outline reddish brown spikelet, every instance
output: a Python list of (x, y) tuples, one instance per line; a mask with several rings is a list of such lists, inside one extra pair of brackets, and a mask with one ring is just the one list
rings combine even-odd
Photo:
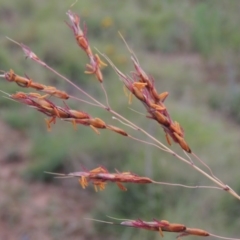
[(90, 176), (91, 178), (92, 174), (107, 173), (108, 173), (108, 170), (102, 166), (98, 167), (88, 172), (91, 174)]
[(145, 98), (146, 99), (142, 91), (137, 87), (133, 85), (132, 86), (132, 92), (135, 96), (136, 97), (141, 101), (145, 102)]
[(90, 47), (89, 47), (87, 38), (83, 35), (81, 36), (82, 35), (79, 35), (75, 36), (75, 37), (78, 44), (87, 54), (88, 55), (92, 55), (92, 52)]
[(139, 64), (134, 57), (131, 57), (132, 60), (134, 64), (134, 66), (136, 70), (136, 74), (140, 79), (143, 82), (147, 83), (148, 87), (151, 85), (149, 78), (145, 72), (143, 70)]
[(120, 183), (121, 182), (116, 182), (116, 183), (120, 190), (121, 189), (123, 191), (127, 191), (127, 188)]
[(41, 95), (37, 93), (29, 93), (28, 96), (29, 99), (33, 100), (36, 104), (35, 108), (36, 107), (42, 109), (48, 110), (48, 113), (54, 113), (59, 117), (60, 117), (58, 113), (56, 105), (52, 102), (50, 100), (46, 99), (46, 95)]
[(168, 118), (158, 111), (152, 111), (153, 119), (154, 117), (157, 121), (158, 122), (162, 125), (168, 128), (170, 125), (170, 120), (169, 122)]
[(164, 102), (167, 97), (169, 94), (168, 92), (164, 92), (158, 95), (160, 101), (163, 102)]
[(89, 119), (90, 117), (90, 115), (82, 111), (80, 111), (69, 109), (70, 110), (66, 110), (69, 112), (70, 116), (70, 117), (78, 119)]
[(182, 128), (179, 123), (173, 121), (168, 113), (167, 109), (163, 103), (166, 99), (169, 94), (168, 92), (164, 92), (160, 94), (157, 91), (154, 85), (154, 79), (150, 77), (145, 73), (133, 54), (131, 58), (133, 62), (136, 72), (133, 72), (133, 79), (132, 79), (120, 72), (108, 58), (106, 58), (107, 60), (121, 78), (123, 80), (124, 84), (132, 94), (142, 102), (146, 108), (149, 114), (147, 117), (155, 120), (162, 126), (166, 134), (167, 143), (168, 142), (170, 146), (171, 144), (170, 136), (173, 140), (173, 141), (179, 144), (181, 148), (187, 152), (191, 153), (191, 149), (186, 142), (183, 137), (184, 136), (184, 132)]
[(29, 87), (31, 82), (31, 80), (17, 75), (17, 73), (16, 75), (12, 69), (8, 70), (10, 71), (4, 73), (5, 79), (10, 82), (17, 82), (15, 83), (22, 87)]
[[(88, 120), (90, 117), (87, 113), (80, 111), (69, 109), (68, 107), (64, 108), (57, 106), (49, 100), (42, 98), (44, 97), (39, 97), (39, 95), (34, 93), (25, 96), (27, 99), (22, 98), (24, 99), (20, 101), (23, 102), (29, 105), (33, 106), (39, 111), (47, 115), (53, 117), (49, 120), (46, 120), (49, 129), (51, 123), (55, 123), (55, 121), (56, 117), (69, 121), (73, 122), (74, 125), (77, 119), (78, 120)], [(80, 123), (83, 124), (88, 125), (83, 122)]]
[(75, 172), (67, 174), (67, 175), (75, 177), (80, 177), (79, 181), (82, 187), (84, 188), (88, 185), (85, 185), (86, 181), (91, 181), (94, 185), (98, 187), (104, 185), (104, 189), (107, 182), (115, 182), (121, 190), (125, 191), (128, 189), (121, 184), (122, 183), (132, 183), (143, 184), (150, 183), (154, 182), (150, 179), (146, 177), (141, 177), (135, 174), (128, 172), (118, 173), (120, 172), (114, 173), (109, 173), (107, 169), (101, 166), (86, 172)]
[(170, 223), (169, 226), (164, 227), (163, 226), (162, 231), (171, 232), (181, 232), (186, 230), (186, 226), (182, 224), (174, 223)]
[(69, 97), (69, 95), (64, 91), (59, 90), (54, 87), (50, 86), (43, 86), (45, 87), (41, 90), (51, 95), (54, 95), (55, 97), (59, 97), (58, 98), (67, 100)]
[(27, 77), (23, 77), (16, 74), (14, 72), (11, 68), (8, 72), (5, 72), (5, 78), (7, 81), (14, 82), (21, 87), (28, 87), (26, 88), (30, 87), (33, 88), (37, 90), (42, 90), (44, 89), (44, 85), (38, 83), (34, 83), (31, 79)]
[[(144, 89), (146, 85), (146, 83), (140, 82), (138, 82), (132, 79), (128, 76), (124, 75), (121, 71), (108, 60), (114, 69), (115, 71), (121, 79), (128, 90), (140, 100), (140, 101), (145, 102), (147, 98), (145, 95)], [(130, 97), (131, 99), (131, 94)], [(129, 102), (131, 102), (130, 100)]]
[(106, 172), (102, 173), (103, 172), (92, 175), (91, 174), (91, 179), (96, 179), (99, 181), (108, 182), (106, 181), (115, 182), (121, 190), (126, 191), (127, 189), (120, 183), (130, 183), (143, 184), (150, 183), (154, 182), (150, 179), (146, 177), (141, 177), (136, 175), (129, 172), (117, 173), (110, 173)]
[(29, 47), (23, 44), (20, 44), (27, 58), (28, 58), (32, 59), (36, 61), (40, 61), (40, 60), (37, 55), (33, 52), (31, 50)]
[(166, 133), (165, 136), (168, 144), (171, 146), (171, 142), (170, 137), (168, 133)]
[[(68, 118), (64, 118), (68, 121), (71, 121), (74, 125), (75, 127), (75, 124), (80, 124), (85, 126), (89, 126), (98, 134), (100, 134), (97, 129), (102, 129), (107, 128), (107, 126), (104, 121), (99, 118), (91, 118), (88, 114), (83, 112), (73, 113), (68, 112)], [(65, 110), (68, 111), (70, 110)]]
[(151, 108), (157, 111), (160, 111), (161, 112), (166, 110), (166, 107), (161, 103), (160, 102), (158, 103), (157, 104), (150, 101), (147, 101), (147, 105)]
[(166, 222), (159, 221), (155, 220), (151, 222), (143, 221), (139, 219), (137, 220), (129, 220), (122, 222), (121, 221), (121, 225), (132, 227), (148, 230), (153, 231), (160, 231), (160, 234), (163, 228), (168, 226), (168, 223)]
[(148, 76), (141, 67), (139, 63), (138, 63), (134, 57), (131, 57), (132, 61), (133, 61), (136, 72), (137, 73), (133, 73), (140, 79), (137, 79), (141, 82), (142, 82), (146, 83), (146, 87), (148, 90), (154, 101), (155, 102), (164, 102), (164, 101), (168, 95), (168, 93), (166, 92), (159, 94), (154, 86), (154, 82), (152, 78), (148, 77)]
[(31, 81), (33, 80), (27, 77), (23, 77), (16, 74), (14, 72), (11, 68), (9, 71), (4, 74), (6, 79), (7, 80), (11, 82), (15, 82), (21, 87), (32, 88), (42, 91), (59, 98), (64, 99), (68, 99), (69, 97), (69, 96), (66, 92), (62, 91), (59, 90), (52, 86), (46, 86), (42, 84), (35, 82)]
[(35, 61), (41, 65), (43, 66), (47, 66), (46, 65), (34, 52), (33, 53), (29, 47), (21, 43), (21, 44), (14, 41), (10, 39), (10, 40), (14, 42), (20, 46), (24, 52), (26, 56), (26, 58), (30, 58), (30, 59)]
[(83, 31), (81, 29), (79, 25), (80, 23), (80, 17), (76, 14), (69, 10), (68, 10), (66, 14), (67, 14), (70, 20), (71, 24), (69, 27), (72, 29), (75, 35), (83, 35)]
[[(167, 225), (165, 226), (169, 226), (169, 221), (165, 220), (160, 220), (161, 223)], [(155, 219), (154, 219), (156, 221), (160, 221)]]
[(82, 176), (79, 178), (79, 183), (82, 187), (84, 190), (88, 185), (88, 183), (86, 177)]
[(89, 172), (89, 179), (94, 185), (95, 190), (97, 193), (98, 189), (100, 190), (104, 190), (105, 188), (106, 183), (100, 179), (100, 180), (95, 178), (96, 174), (103, 173), (108, 173), (107, 169), (103, 168), (105, 167), (100, 166), (100, 167), (94, 169), (90, 171)]
[(87, 38), (86, 40), (85, 34), (80, 27), (80, 17), (76, 14), (69, 10), (66, 14), (67, 14), (69, 18), (71, 23), (69, 24), (67, 23), (69, 27), (73, 30), (75, 37), (80, 47), (85, 51), (89, 48)]
[(107, 66), (103, 61), (102, 62), (100, 58), (96, 53), (95, 56), (91, 55), (89, 55), (90, 60), (90, 64), (88, 64), (86, 65), (87, 69), (88, 70), (84, 72), (86, 73), (89, 74), (95, 74), (99, 82), (103, 82), (103, 77), (100, 69), (105, 66)]
[(191, 153), (191, 149), (190, 148), (184, 139), (185, 138), (183, 138), (180, 136), (175, 132), (173, 132), (174, 137), (178, 140), (177, 141), (183, 150), (184, 150), (189, 153)]
[(183, 137), (184, 136), (184, 132), (182, 128), (179, 123), (175, 121), (174, 123), (173, 121), (169, 127), (170, 130), (177, 133), (179, 136)]
[(97, 79), (101, 84), (103, 81), (103, 76), (101, 71), (101, 67), (102, 68), (106, 66), (108, 65), (104, 63), (96, 53), (95, 56), (91, 55), (89, 55), (90, 60), (90, 64), (87, 64), (87, 68), (88, 70), (84, 72), (88, 74), (95, 74)]
[(59, 111), (57, 106), (53, 103), (45, 98), (45, 96), (41, 96), (41, 95), (36, 93), (32, 93), (26, 94), (22, 92), (18, 92), (18, 93), (10, 95), (11, 98), (15, 100), (28, 105), (35, 108), (36, 109), (40, 112), (44, 113), (46, 115), (52, 117), (48, 120), (46, 120), (47, 126), (50, 131), (50, 127), (51, 123), (55, 123), (56, 117), (61, 117), (60, 114), (62, 114), (62, 111)]
[[(188, 234), (186, 230), (187, 229), (185, 225), (176, 223), (169, 223), (168, 221), (164, 220), (155, 220), (151, 222), (149, 222), (138, 219), (139, 220), (128, 220), (120, 223), (121, 225), (138, 228), (153, 231), (159, 231), (162, 237), (163, 237), (163, 232), (179, 232), (182, 234), (177, 237), (182, 236), (190, 235), (190, 233)], [(200, 234), (200, 231), (195, 231), (195, 228), (194, 231), (189, 231), (195, 233), (199, 232)]]
[(178, 238), (181, 237), (191, 235), (206, 237), (211, 235), (206, 231), (201, 229), (193, 228), (186, 228), (186, 230), (182, 233), (179, 235), (178, 234)]
[(135, 174), (133, 174), (129, 172), (122, 172), (124, 173), (119, 173), (115, 174), (115, 178), (120, 182), (138, 183), (143, 184), (148, 183), (152, 183), (153, 181), (149, 178), (145, 177), (141, 177)]
[(99, 189), (101, 191), (105, 189), (105, 185), (107, 184), (101, 181), (95, 181), (93, 182), (95, 191), (98, 192)]
[(90, 63), (86, 65), (87, 69), (85, 72), (85, 73), (90, 74), (95, 74), (99, 82), (103, 83), (103, 77), (100, 68), (107, 65), (100, 59), (100, 58), (97, 54), (93, 54), (87, 39), (86, 34), (86, 29), (85, 27), (84, 32), (80, 27), (80, 17), (76, 14), (72, 12), (70, 10), (66, 13), (69, 17), (71, 24), (68, 24), (69, 27), (73, 30), (76, 40), (78, 44), (85, 52), (88, 56), (90, 61)]
[(18, 92), (14, 94), (11, 94), (10, 96), (11, 98), (20, 102), (22, 102), (28, 104), (27, 100), (28, 101), (27, 95), (23, 92)]
[(30, 87), (40, 91), (43, 91), (45, 86), (39, 83), (38, 83), (31, 81), (30, 83)]
[(96, 129), (105, 129), (107, 126), (104, 121), (99, 118), (88, 118), (90, 117), (81, 119), (78, 118), (74, 119), (74, 124), (76, 123), (81, 124), (86, 126), (90, 126), (95, 132), (96, 134), (100, 134), (98, 130)]
[(15, 94), (10, 95), (11, 98), (15, 100), (33, 107), (37, 108), (37, 110), (42, 110), (43, 113), (45, 109), (49, 111), (52, 110), (55, 106), (50, 101), (46, 100), (43, 98), (40, 97), (44, 97), (36, 93), (32, 93), (28, 94), (22, 92), (18, 92)]
[(107, 125), (106, 125), (104, 121), (99, 118), (91, 118), (93, 119), (89, 119), (89, 121), (90, 125), (96, 128), (98, 128), (102, 129), (106, 128)]
[(76, 40), (79, 46), (85, 51), (88, 56), (92, 55), (92, 52), (89, 46), (88, 41), (86, 35), (86, 31), (83, 31), (80, 26), (80, 17), (76, 14), (69, 10), (66, 14), (67, 14), (70, 20), (70, 24), (67, 23), (69, 27), (73, 30)]
[(161, 101), (162, 102), (163, 102), (160, 97), (156, 89), (157, 88), (152, 87), (150, 91), (152, 96), (153, 96), (153, 99), (157, 102)]
[(88, 172), (75, 172), (68, 174), (68, 175), (76, 177), (79, 177), (79, 182), (83, 189), (85, 189), (88, 185), (88, 181), (91, 181), (93, 183), (95, 190), (96, 191), (100, 190), (104, 190), (105, 188), (106, 183), (105, 183), (102, 181), (96, 180), (94, 177), (97, 173), (106, 172), (108, 171), (106, 169), (102, 167), (98, 167)]
[(128, 134), (123, 130), (117, 127), (111, 125), (107, 125), (107, 129), (108, 129), (115, 132), (120, 134), (124, 136), (128, 136)]
[(206, 231), (201, 229), (193, 228), (188, 228), (184, 231), (187, 233), (192, 235), (203, 236), (209, 236), (210, 234)]

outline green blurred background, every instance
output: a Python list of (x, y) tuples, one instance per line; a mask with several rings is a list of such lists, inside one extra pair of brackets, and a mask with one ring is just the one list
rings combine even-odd
[[(192, 190), (166, 186), (141, 186), (127, 185), (128, 191), (123, 193), (114, 185), (108, 184), (105, 191), (96, 194), (91, 186), (86, 190), (82, 190), (75, 180), (53, 180), (52, 176), (42, 173), (46, 171), (71, 172), (94, 168), (102, 165), (110, 170), (129, 171), (150, 177), (157, 181), (173, 182), (192, 185), (212, 185), (205, 178), (173, 157), (150, 146), (140, 144), (107, 131), (101, 131), (100, 137), (90, 129), (79, 125), (75, 131), (70, 123), (58, 121), (52, 126), (52, 132), (47, 131), (43, 115), (31, 109), (1, 96), (0, 105), (0, 180), (0, 235), (1, 239), (123, 239), (160, 239), (158, 233), (94, 223), (83, 219), (87, 217), (105, 219), (107, 215), (121, 218), (150, 220), (154, 218), (183, 223), (191, 227), (198, 227), (219, 235), (239, 237), (240, 216), (240, 203), (223, 191), (198, 189)], [(170, 93), (166, 105), (173, 119), (181, 123), (185, 131), (186, 139), (192, 148), (213, 170), (218, 177), (240, 193), (239, 163), (240, 123), (240, 73), (239, 69), (240, 33), (239, 29), (240, 17), (240, 1), (236, 0), (164, 0), (140, 1), (80, 0), (70, 9), (80, 15), (82, 22), (86, 23), (88, 30), (87, 35), (91, 46), (108, 55), (117, 67), (126, 74), (133, 70), (130, 55), (117, 32), (121, 31), (129, 45), (137, 55), (141, 65), (147, 73), (154, 77), (159, 92), (167, 91)], [(95, 77), (84, 74), (85, 65), (88, 60), (83, 51), (77, 46), (73, 34), (64, 21), (68, 21), (66, 13), (73, 1), (0, 0), (0, 69), (6, 71), (11, 68), (20, 75), (26, 74), (35, 80), (47, 85), (53, 85), (79, 98), (83, 97), (78, 91), (58, 77), (35, 63), (25, 59), (21, 50), (4, 37), (7, 36), (29, 46), (42, 59), (55, 69), (101, 101), (105, 102), (103, 93)], [(130, 107), (121, 83), (112, 69), (108, 66), (104, 71), (104, 84), (113, 108), (154, 135), (165, 143), (163, 131), (156, 123), (129, 109), (144, 113), (144, 109), (135, 99)], [(141, 136), (112, 119), (110, 114), (98, 108), (70, 99), (67, 104), (72, 108), (85, 111), (95, 117), (99, 117), (112, 124), (121, 127), (144, 140), (148, 140), (145, 136)], [(0, 89), (8, 93), (25, 90), (1, 79)], [(176, 234), (165, 234), (165, 240), (175, 238)], [(176, 151), (182, 154), (178, 146), (172, 146)]]

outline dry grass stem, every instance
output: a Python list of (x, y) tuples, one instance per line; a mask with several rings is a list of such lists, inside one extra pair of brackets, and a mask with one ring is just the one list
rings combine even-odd
[[(70, 22), (66, 24), (72, 29), (76, 41), (79, 47), (84, 51), (88, 58), (85, 73), (95, 76), (99, 82), (106, 100), (106, 104), (104, 104), (88, 93), (69, 79), (58, 72), (50, 66), (34, 53), (28, 46), (17, 42), (9, 38), (8, 39), (21, 47), (27, 58), (32, 60), (44, 67), (76, 88), (83, 95), (89, 99), (89, 101), (70, 95), (64, 91), (60, 90), (53, 86), (48, 86), (35, 81), (26, 75), (22, 76), (18, 75), (11, 69), (6, 72), (1, 70), (0, 78), (4, 78), (7, 82), (15, 82), (20, 88), (28, 88), (43, 92), (45, 95), (33, 92), (29, 93), (21, 92), (17, 92), (13, 94), (9, 94), (2, 91), (10, 99), (28, 106), (47, 116), (45, 120), (47, 125), (47, 129), (50, 130), (52, 125), (56, 123), (57, 119), (69, 122), (76, 128), (77, 124), (83, 125), (91, 128), (96, 134), (100, 134), (100, 130), (106, 129), (135, 141), (152, 146), (172, 155), (213, 182), (217, 186), (192, 186), (176, 183), (171, 183), (156, 181), (144, 176), (140, 176), (131, 172), (121, 172), (117, 171), (112, 173), (102, 166), (96, 168), (89, 171), (72, 172), (67, 174), (44, 172), (46, 173), (56, 175), (56, 178), (70, 178), (74, 177), (78, 178), (79, 183), (84, 190), (91, 183), (94, 187), (95, 191), (104, 190), (108, 183), (115, 183), (123, 192), (128, 190), (123, 184), (127, 183), (138, 184), (154, 184), (188, 188), (199, 188), (224, 190), (240, 201), (240, 196), (231, 188), (215, 176), (211, 168), (200, 158), (193, 152), (185, 138), (185, 133), (183, 128), (177, 121), (173, 120), (165, 103), (166, 99), (170, 94), (167, 92), (160, 92), (156, 89), (155, 80), (152, 76), (145, 72), (135, 54), (129, 46), (123, 36), (119, 33), (127, 48), (130, 54), (130, 58), (134, 69), (128, 74), (122, 73), (106, 55), (97, 50), (99, 54), (93, 52), (87, 37), (87, 29), (86, 24), (81, 29), (80, 22), (80, 17), (70, 10), (66, 12)], [(150, 120), (154, 120), (162, 129), (166, 139), (166, 145), (151, 134), (146, 131), (111, 108), (107, 92), (103, 84), (103, 78), (102, 68), (108, 66), (99, 56), (103, 57), (106, 61), (113, 69), (123, 84), (125, 94), (128, 98), (128, 103), (132, 102), (133, 97), (143, 104), (145, 111), (144, 116)], [(227, 238), (212, 234), (200, 228), (190, 228), (182, 224), (176, 223), (172, 223), (166, 220), (162, 220), (144, 221), (140, 219), (134, 220), (112, 218), (116, 221), (106, 221), (91, 219), (90, 220), (114, 225), (118, 225), (159, 232), (163, 238), (165, 232), (173, 232), (178, 234), (177, 238), (188, 236), (212, 237), (233, 240), (238, 240), (233, 238)], [(131, 135), (126, 131), (116, 126), (108, 124), (99, 117), (92, 117), (89, 113), (79, 110), (69, 108), (65, 101), (63, 106), (56, 105), (50, 98), (52, 96), (65, 100), (70, 98), (105, 110), (113, 115), (113, 119), (117, 120), (122, 124), (148, 137), (148, 140), (143, 140)], [(184, 157), (172, 150), (170, 145), (175, 142), (183, 151), (185, 155)], [(199, 167), (200, 163), (207, 169), (206, 171)], [(194, 160), (193, 162), (192, 158), (197, 160), (197, 166)]]
[(84, 188), (88, 185), (88, 182), (92, 182), (95, 187), (101, 185), (101, 190), (103, 190), (104, 189), (107, 182), (115, 182), (121, 190), (125, 191), (128, 189), (121, 184), (124, 183), (145, 184), (155, 183), (154, 184), (173, 186), (196, 189), (197, 188), (205, 188), (222, 190), (221, 188), (212, 186), (191, 186), (180, 184), (155, 181), (147, 177), (143, 177), (131, 172), (120, 172), (116, 170), (116, 173), (111, 173), (105, 168), (101, 166), (99, 167), (94, 169), (90, 171), (74, 172), (66, 174), (47, 172), (44, 173), (52, 174), (58, 176), (57, 178), (70, 178), (74, 177), (79, 178), (80, 185)]
[[(90, 98), (91, 100), (104, 109), (110, 112), (118, 118), (130, 125), (147, 136), (155, 142), (161, 147), (165, 149), (166, 151), (180, 160), (186, 163), (215, 183), (223, 189), (232, 195), (236, 198), (240, 200), (240, 197), (233, 189), (219, 181), (214, 177), (210, 175), (200, 168), (198, 167), (190, 161), (182, 157), (173, 151), (150, 134), (132, 122), (122, 116), (112, 109), (106, 106), (98, 101), (79, 87), (66, 77), (62, 75), (48, 65), (37, 57), (29, 48), (22, 44), (20, 44), (15, 41), (10, 39), (12, 41), (20, 46), (28, 57), (41, 65), (45, 67), (63, 79), (75, 87), (83, 94)], [(129, 89), (134, 89), (130, 87), (133, 85), (131, 78), (129, 78), (119, 71), (107, 56), (101, 53), (100, 53), (107, 61), (113, 68), (116, 72), (123, 80), (125, 84), (129, 85)], [(143, 100), (145, 99), (145, 95), (139, 90), (138, 93), (142, 96)], [(185, 142), (184, 139), (177, 143), (181, 146), (180, 144), (184, 145)], [(173, 132), (172, 132), (175, 137), (177, 136), (181, 138), (177, 133)], [(182, 131), (180, 127), (178, 127), (178, 131)], [(166, 126), (162, 126), (166, 131)], [(178, 123), (177, 125), (175, 121), (175, 125), (178, 126)], [(143, 90), (146, 92), (146, 88)], [(156, 113), (157, 111), (158, 110), (153, 111)], [(137, 89), (139, 88), (134, 88)]]
[(189, 236), (193, 236), (206, 237), (210, 236), (221, 239), (232, 240), (240, 240), (236, 238), (231, 238), (219, 236), (208, 232), (202, 229), (198, 228), (190, 228), (184, 225), (185, 224), (176, 223), (172, 223), (166, 220), (161, 220), (153, 219), (153, 221), (146, 221), (139, 219), (135, 220), (123, 219), (119, 219), (111, 217), (110, 218), (121, 222), (112, 222), (95, 219), (93, 219), (85, 218), (88, 220), (94, 221), (107, 224), (124, 226), (126, 227), (130, 227), (147, 230), (150, 231), (154, 231), (159, 232), (159, 233), (163, 238), (164, 236), (163, 232), (169, 232), (178, 233), (177, 238), (178, 240), (182, 237)]

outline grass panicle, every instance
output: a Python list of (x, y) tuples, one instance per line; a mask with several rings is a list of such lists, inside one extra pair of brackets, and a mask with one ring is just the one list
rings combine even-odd
[[(60, 90), (53, 86), (48, 86), (34, 81), (27, 76), (24, 77), (16, 74), (13, 70), (5, 71), (0, 76), (9, 82), (15, 82), (20, 88), (30, 88), (45, 93), (45, 96), (35, 92), (26, 93), (21, 91), (11, 94), (7, 94), (8, 98), (26, 105), (49, 117), (46, 120), (48, 131), (57, 119), (73, 123), (74, 127), (78, 124), (89, 127), (99, 134), (101, 129), (107, 129), (120, 135), (142, 143), (150, 145), (170, 154), (190, 167), (195, 170), (214, 183), (214, 186), (190, 186), (179, 183), (171, 183), (155, 181), (148, 177), (138, 175), (131, 172), (110, 172), (105, 168), (100, 166), (89, 171), (72, 172), (68, 174), (47, 173), (54, 174), (59, 178), (75, 177), (79, 179), (79, 183), (84, 190), (91, 182), (96, 191), (105, 189), (107, 183), (113, 182), (123, 191), (128, 190), (123, 184), (127, 183), (138, 184), (154, 184), (183, 187), (188, 188), (203, 188), (224, 190), (240, 201), (240, 196), (230, 187), (213, 174), (212, 169), (200, 158), (195, 154), (185, 138), (184, 128), (177, 121), (173, 120), (165, 104), (166, 98), (171, 95), (167, 92), (159, 92), (156, 87), (154, 78), (143, 69), (138, 60), (135, 54), (130, 48), (123, 37), (120, 35), (127, 47), (130, 53), (130, 58), (133, 64), (133, 71), (129, 74), (124, 74), (116, 67), (109, 57), (99, 51), (99, 54), (93, 52), (87, 37), (87, 28), (85, 24), (82, 30), (80, 26), (80, 17), (70, 10), (66, 12), (70, 22), (67, 24), (72, 30), (78, 46), (85, 52), (88, 57), (89, 61), (86, 65), (86, 74), (94, 75), (100, 83), (106, 99), (106, 104), (102, 103), (68, 78), (63, 75), (50, 66), (33, 52), (29, 47), (23, 44), (9, 38), (8, 39), (21, 47), (27, 57), (47, 69), (73, 86), (85, 97), (89, 98), (91, 102), (86, 101), (74, 96), (69, 95), (67, 92)], [(107, 92), (103, 85), (103, 74), (101, 69), (108, 65), (99, 58), (99, 56), (103, 57), (116, 73), (123, 83), (125, 92), (129, 99), (130, 104), (133, 96), (142, 103), (146, 110), (145, 116), (149, 119), (156, 121), (164, 131), (168, 146), (163, 143), (153, 135), (149, 133), (144, 129), (140, 127), (111, 108)], [(209, 236), (226, 239), (232, 239), (215, 235), (201, 229), (195, 228), (188, 228), (184, 224), (172, 223), (165, 220), (158, 220), (154, 219), (150, 222), (139, 219), (135, 220), (128, 220), (114, 219), (122, 222), (107, 222), (99, 220), (94, 220), (114, 225), (118, 225), (159, 232), (163, 238), (163, 232), (173, 232), (178, 234), (177, 238), (188, 236), (196, 236), (205, 237)], [(108, 124), (99, 117), (92, 117), (90, 113), (70, 108), (65, 101), (71, 98), (100, 108), (110, 113), (123, 125), (134, 131), (131, 135), (126, 131), (116, 126)], [(177, 143), (183, 151), (182, 155), (175, 152), (171, 147), (172, 142)], [(65, 100), (62, 106), (55, 104), (52, 99), (52, 96)], [(142, 137), (137, 137), (134, 134), (140, 133)], [(204, 166), (207, 170), (199, 166), (199, 163)], [(148, 137), (147, 141), (143, 137)], [(198, 162), (196, 164), (192, 158)]]

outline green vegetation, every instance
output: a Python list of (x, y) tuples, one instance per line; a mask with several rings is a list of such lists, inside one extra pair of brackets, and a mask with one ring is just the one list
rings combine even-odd
[[(193, 150), (209, 164), (217, 176), (240, 191), (240, 183), (238, 179), (239, 137), (240, 110), (239, 71), (240, 34), (239, 29), (240, 17), (239, 13), (240, 5), (239, 0), (225, 1), (212, 0), (208, 1), (186, 0), (139, 1), (83, 0), (74, 5), (73, 10), (81, 16), (82, 23), (86, 21), (88, 38), (92, 46), (107, 54), (120, 70), (127, 73), (133, 69), (127, 50), (116, 31), (120, 30), (135, 53), (145, 71), (154, 77), (159, 91), (168, 91), (170, 95), (165, 103), (174, 118), (183, 125), (187, 139)], [(80, 171), (81, 167), (91, 169), (101, 165), (106, 166), (109, 170), (132, 171), (140, 175), (147, 175), (155, 180), (193, 185), (209, 184), (203, 177), (184, 166), (171, 156), (152, 148), (103, 130), (99, 137), (91, 129), (80, 126), (75, 131), (70, 123), (58, 121), (52, 128), (51, 132), (47, 131), (43, 116), (5, 98), (0, 99), (0, 117), (13, 128), (26, 133), (32, 144), (28, 162), (22, 173), (23, 178), (29, 183), (35, 180), (50, 181), (53, 177), (42, 172), (47, 171), (56, 171), (65, 172)], [(58, 1), (0, 0), (0, 30), (2, 34), (0, 40), (1, 50), (0, 55), (1, 69), (7, 71), (11, 68), (20, 75), (26, 74), (37, 81), (47, 85), (53, 85), (68, 92), (77, 97), (82, 97), (79, 92), (42, 67), (24, 58), (21, 50), (6, 39), (4, 35), (28, 45), (47, 63), (100, 100), (104, 101), (104, 97), (95, 77), (83, 74), (87, 58), (77, 45), (71, 31), (64, 22), (67, 18), (65, 14), (73, 1)], [(96, 218), (102, 219), (106, 215), (125, 218), (166, 219), (204, 228), (219, 235), (233, 235), (238, 233), (239, 223), (238, 217), (240, 213), (239, 203), (223, 192), (211, 190), (187, 190), (173, 187), (153, 186), (127, 186), (128, 192), (121, 193), (116, 186), (107, 186), (107, 190), (98, 194), (88, 193), (98, 200), (92, 212)], [(152, 133), (165, 143), (164, 133), (156, 123), (130, 110), (127, 105), (128, 101), (122, 89), (122, 84), (112, 69), (109, 67), (104, 70), (104, 81), (110, 101), (114, 109)], [(124, 230), (104, 225), (103, 236), (96, 230), (98, 239), (105, 239), (110, 236), (122, 236), (118, 239), (159, 239), (156, 233), (143, 233), (130, 229)], [(101, 117), (105, 121), (122, 127), (107, 114), (98, 109), (80, 102), (70, 100), (68, 104), (73, 108), (89, 112), (92, 116)], [(10, 94), (21, 90), (11, 83), (0, 80), (0, 89)], [(135, 99), (130, 107), (142, 113), (143, 108)], [(57, 232), (65, 227), (52, 224)], [(172, 239), (172, 235), (166, 235), (164, 239)], [(178, 152), (179, 146), (172, 146)]]

